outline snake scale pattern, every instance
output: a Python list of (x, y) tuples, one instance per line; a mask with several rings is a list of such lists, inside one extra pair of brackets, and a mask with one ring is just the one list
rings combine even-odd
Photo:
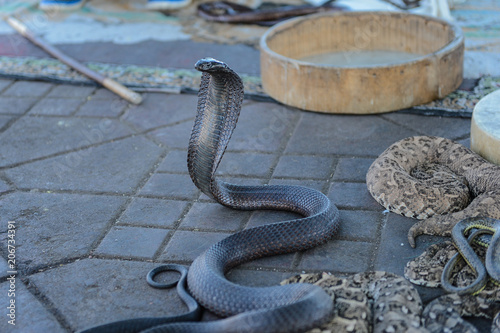
[[(490, 280), (484, 289), (473, 295), (461, 295), (453, 293), (442, 296), (432, 301), (426, 308), (431, 309), (439, 316), (444, 316), (450, 313), (449, 308), (461, 316), (466, 316), (481, 317), (493, 319), (491, 330), (492, 333), (500, 333), (500, 288)], [(407, 263), (404, 272), (405, 278), (415, 284), (433, 288), (440, 287), (442, 273), (446, 264), (458, 252), (452, 241), (446, 241), (444, 242), (435, 244), (426, 249), (421, 255)], [(469, 265), (463, 261), (449, 281), (459, 287), (463, 287), (467, 286), (476, 279), (476, 274)], [(472, 245), (479, 256), (484, 257), (486, 253), (486, 248), (478, 245)], [(476, 328), (470, 327), (464, 329), (456, 331), (460, 332), (477, 332)]]
[(415, 136), (398, 141), (385, 150), (371, 165), (366, 176), (367, 187), (372, 196), (383, 206), (391, 212), (423, 220), (412, 226), (408, 234), (408, 240), (411, 246), (415, 247), (415, 237), (422, 234), (449, 236), (454, 225), (465, 218), (479, 216), (500, 219), (500, 166), (490, 163), (466, 147), (448, 139), (429, 136)]
[(302, 282), (312, 283), (322, 287), (331, 297), (334, 304), (334, 312), (329, 321), (307, 333), (348, 332), (368, 333), (373, 332), (420, 332), (421, 323), (420, 316), (422, 309), (422, 303), (417, 291), (402, 277), (386, 272), (365, 272), (342, 278), (326, 273), (301, 274), (283, 281), (282, 284)]
[[(489, 282), (485, 290), (479, 289), (479, 282), (484, 283), (485, 275), (483, 264), (475, 254), (462, 233), (467, 229), (467, 225), (477, 225), (493, 234), (499, 234), (500, 202), (500, 166), (492, 164), (462, 145), (444, 138), (428, 136), (417, 136), (401, 140), (393, 144), (378, 157), (369, 168), (366, 178), (368, 190), (375, 199), (389, 211), (402, 215), (423, 220), (413, 225), (408, 232), (408, 240), (411, 246), (415, 247), (415, 237), (421, 234), (448, 236), (453, 235), (455, 243), (447, 242), (431, 246), (419, 257), (409, 262), (405, 269), (405, 275), (411, 282), (429, 287), (445, 286), (447, 290), (453, 293), (440, 297), (429, 304), (423, 314), (427, 319), (426, 329), (433, 331), (439, 326), (430, 324), (430, 319), (450, 316), (450, 322), (461, 323), (450, 331), (457, 332), (477, 332), (475, 328), (460, 320), (460, 316), (482, 316), (493, 319), (492, 332), (500, 331), (498, 314), (500, 303), (498, 287)], [(454, 267), (453, 275), (444, 267), (452, 267), (451, 262), (457, 262), (457, 246), (463, 256), (464, 248), (468, 254), (468, 265), (464, 263), (461, 267)], [(494, 249), (489, 249), (490, 268), (493, 256), (499, 261), (498, 244), (492, 243)], [(486, 249), (481, 247), (475, 251), (484, 256)], [(483, 272), (478, 276), (472, 267), (480, 268)], [(498, 268), (497, 261), (491, 271), (496, 273)], [(469, 242), (474, 242), (471, 234)], [(473, 295), (466, 293), (477, 292)]]
[(462, 319), (463, 316), (471, 316), (493, 318), (491, 333), (500, 333), (500, 289), (484, 291), (477, 296), (452, 294), (441, 296), (433, 300), (423, 310), (421, 298), (415, 288), (404, 278), (391, 273), (383, 272), (365, 272), (342, 278), (326, 273), (301, 274), (283, 281), (282, 284), (297, 283), (312, 283), (321, 287), (329, 294), (334, 305), (334, 311), (329, 321), (307, 332), (308, 333), (346, 333), (350, 332), (363, 333), (444, 333), (448, 332), (459, 333), (479, 333), (477, 329), (468, 322)]

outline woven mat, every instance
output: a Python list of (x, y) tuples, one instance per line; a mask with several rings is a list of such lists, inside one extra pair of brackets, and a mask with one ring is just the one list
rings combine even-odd
[[(47, 17), (54, 21), (64, 20), (68, 15), (78, 15), (89, 20), (95, 20), (104, 22), (116, 20), (123, 22), (138, 22), (151, 21), (178, 26), (182, 26), (183, 32), (191, 37), (192, 41), (212, 42), (224, 44), (242, 43), (256, 47), (261, 36), (268, 28), (251, 25), (230, 25), (206, 21), (196, 16), (196, 6), (190, 6), (176, 12), (174, 17), (156, 12), (145, 12), (134, 7), (146, 4), (146, 0), (131, 0), (103, 1), (93, 0), (87, 2), (85, 7), (79, 11), (68, 14), (60, 13)], [(196, 93), (199, 87), (200, 73), (194, 70), (96, 63), (87, 63), (88, 67), (98, 72), (138, 91), (161, 91), (175, 93)], [(0, 77), (17, 78), (76, 84), (96, 84), (57, 60), (48, 58), (16, 57), (0, 56)], [(481, 98), (500, 87), (500, 77), (485, 76), (467, 90), (457, 90), (443, 99), (401, 111), (427, 115), (471, 117), (474, 106)], [(275, 101), (265, 93), (259, 76), (240, 74), (244, 80), (246, 98), (261, 100)], [(23, 18), (25, 22), (30, 22), (30, 18), (45, 17), (45, 13), (38, 10), (36, 5), (39, 1), (31, 0), (24, 0)], [(247, 5), (256, 6), (263, 0), (245, 0)], [(274, 0), (274, 2), (284, 2), (288, 3), (301, 2), (298, 0)]]
[[(195, 70), (152, 67), (129, 65), (120, 65), (96, 63), (87, 63), (86, 65), (93, 70), (102, 74), (138, 91), (161, 91), (171, 93), (196, 93), (200, 83), (200, 73)], [(60, 83), (79, 84), (94, 84), (94, 82), (55, 59), (27, 57), (14, 57), (0, 56), (0, 77), (34, 80), (42, 80)], [(450, 94), (444, 99), (434, 101), (428, 104), (417, 106), (405, 111), (426, 115), (471, 117), (474, 106), (484, 96), (500, 88), (500, 78), (487, 76), (480, 79), (471, 91), (458, 90)], [(262, 86), (260, 76), (240, 74), (244, 82), (246, 98), (258, 100), (273, 100), (265, 92)]]
[[(187, 69), (178, 69), (142, 66), (130, 65), (121, 65), (97, 63), (85, 63), (87, 67), (105, 76), (113, 79), (127, 86), (139, 91), (161, 91), (173, 93), (188, 93), (198, 91), (201, 75), (199, 71)], [(0, 77), (33, 80), (42, 80), (59, 83), (95, 85), (94, 82), (56, 59), (28, 57), (14, 57), (0, 56)], [(241, 74), (247, 95), (252, 98), (270, 98), (263, 92), (260, 77), (256, 76)]]

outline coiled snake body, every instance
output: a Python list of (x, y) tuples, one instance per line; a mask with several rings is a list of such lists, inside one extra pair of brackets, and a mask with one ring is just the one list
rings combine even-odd
[(388, 210), (405, 216), (423, 219), (410, 228), (408, 235), (409, 244), (415, 247), (415, 237), (423, 233), (435, 235), (449, 236), (454, 225), (465, 218), (481, 216), (500, 219), (500, 166), (492, 164), (462, 145), (445, 138), (426, 136), (415, 136), (398, 141), (385, 150), (371, 165), (366, 176), (368, 190), (377, 201)]
[[(158, 324), (158, 320), (138, 319), (127, 322), (127, 328), (137, 325), (142, 330), (149, 326), (155, 326), (143, 332), (302, 332), (326, 321), (333, 308), (329, 295), (318, 286), (307, 284), (254, 288), (238, 285), (227, 280), (224, 275), (231, 268), (244, 262), (262, 257), (308, 249), (326, 242), (337, 232), (339, 221), (338, 210), (325, 195), (315, 190), (298, 186), (245, 186), (230, 184), (216, 179), (215, 174), (237, 122), (243, 98), (243, 85), (239, 76), (225, 64), (212, 58), (206, 58), (197, 62), (195, 68), (203, 72), (198, 99), (198, 108), (188, 150), (188, 169), (194, 184), (204, 193), (226, 206), (237, 209), (246, 210), (262, 209), (285, 210), (301, 214), (304, 218), (246, 229), (232, 235), (213, 245), (192, 263), (187, 276), (188, 289), (194, 298), (205, 308), (222, 317), (232, 317), (210, 322)], [(85, 332), (101, 332), (89, 330)]]
[[(369, 168), (366, 178), (368, 190), (379, 203), (392, 212), (424, 220), (413, 225), (409, 230), (408, 239), (411, 246), (415, 247), (415, 237), (422, 233), (435, 235), (448, 236), (452, 234), (457, 246), (469, 265), (479, 274), (479, 279), (466, 288), (455, 288), (448, 283), (450, 269), (443, 275), (444, 285), (448, 291), (467, 293), (477, 292), (486, 282), (486, 272), (480, 260), (474, 253), (463, 236), (463, 232), (475, 227), (499, 234), (500, 223), (496, 222), (500, 217), (500, 166), (492, 164), (464, 146), (445, 138), (426, 136), (417, 136), (401, 140), (393, 144), (378, 157)], [(489, 269), (495, 279), (499, 278), (500, 246), (497, 235), (489, 250)], [(414, 263), (406, 268), (409, 276), (431, 278), (427, 270)]]

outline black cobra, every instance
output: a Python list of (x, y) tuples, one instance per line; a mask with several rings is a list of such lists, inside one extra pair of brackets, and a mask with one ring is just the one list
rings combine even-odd
[[(338, 230), (339, 214), (337, 209), (323, 193), (306, 187), (279, 185), (245, 186), (226, 183), (216, 178), (215, 174), (239, 117), (243, 95), (243, 84), (241, 78), (224, 63), (211, 58), (205, 58), (196, 63), (195, 68), (203, 73), (198, 98), (198, 108), (188, 150), (188, 169), (194, 184), (204, 193), (224, 205), (235, 209), (246, 210), (266, 209), (290, 211), (301, 214), (303, 218), (246, 229), (215, 243), (192, 263), (187, 276), (187, 284), (189, 291), (202, 306), (225, 319), (209, 322), (191, 322), (169, 323), (162, 325), (150, 318), (129, 320), (127, 332), (133, 332), (136, 326), (146, 332), (302, 332), (320, 324), (327, 319), (332, 310), (332, 300), (319, 286), (304, 284), (254, 288), (235, 284), (225, 279), (225, 273), (239, 264), (262, 257), (309, 249), (328, 241)], [(107, 324), (107, 332), (111, 332), (111, 324)], [(144, 330), (148, 322), (153, 327)], [(90, 330), (86, 332), (100, 332)]]

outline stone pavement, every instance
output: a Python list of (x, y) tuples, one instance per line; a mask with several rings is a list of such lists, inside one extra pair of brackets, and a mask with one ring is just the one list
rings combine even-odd
[[(211, 244), (239, 230), (292, 217), (290, 213), (267, 211), (243, 212), (223, 207), (201, 194), (193, 185), (187, 172), (186, 150), (195, 113), (197, 97), (190, 94), (145, 94), (141, 106), (132, 106), (104, 89), (93, 86), (60, 85), (47, 82), (0, 78), (0, 332), (70, 332), (106, 322), (144, 316), (168, 316), (182, 313), (186, 309), (174, 290), (156, 290), (147, 285), (145, 275), (152, 268), (164, 263), (177, 263), (189, 266), (193, 259)], [(267, 101), (245, 100), (240, 120), (219, 171), (220, 176), (230, 181), (247, 184), (298, 184), (313, 187), (328, 195), (341, 211), (341, 231), (327, 244), (308, 251), (263, 259), (242, 265), (228, 273), (229, 280), (252, 286), (274, 285), (296, 273), (327, 271), (342, 275), (369, 270), (382, 270), (402, 274), (404, 264), (441, 238), (424, 236), (418, 238), (416, 250), (409, 247), (405, 236), (414, 220), (385, 212), (366, 191), (365, 174), (373, 159), (395, 141), (416, 134), (445, 136), (469, 146), (470, 118), (426, 116), (400, 112), (365, 116), (329, 115), (306, 112)], [(239, 73), (260, 75), (258, 51), (254, 46), (258, 38), (234, 45), (218, 44), (198, 36), (207, 26), (194, 24), (198, 40), (146, 41), (121, 45), (107, 41), (59, 42), (57, 46), (80, 61), (180, 68), (190, 68), (200, 57), (213, 56), (226, 61)], [(498, 76), (499, 8), (495, 0), (468, 0), (453, 12), (466, 36), (466, 70), (473, 74), (462, 88), (472, 90), (482, 74)], [(0, 56), (45, 58), (46, 54), (15, 34), (5, 30), (0, 36)], [(38, 31), (51, 32), (52, 23), (45, 14), (34, 11), (32, 22), (39, 24)], [(425, 303), (440, 294), (439, 290), (418, 287)], [(15, 326), (9, 325), (8, 308), (10, 300), (15, 300)], [(122, 28), (118, 16), (111, 16), (104, 26)], [(480, 329), (487, 330), (488, 320), (474, 320)], [(158, 17), (159, 24), (166, 20), (178, 26), (175, 17)], [(234, 34), (239, 36), (246, 27), (236, 26)], [(14, 266), (9, 267), (9, 255), (16, 260)], [(9, 254), (8, 240), (15, 246)], [(81, 13), (101, 14), (87, 10)]]
[[(185, 310), (175, 290), (155, 290), (146, 285), (145, 274), (160, 263), (178, 263), (188, 266), (192, 260), (211, 244), (239, 230), (292, 217), (290, 213), (266, 211), (244, 212), (224, 208), (199, 192), (191, 182), (186, 168), (186, 149), (195, 113), (197, 96), (187, 94), (145, 94), (143, 104), (133, 107), (103, 88), (0, 79), (0, 236), (1, 248), (0, 275), (3, 282), (15, 268), (15, 284), (4, 282), (0, 284), (0, 332), (71, 332), (88, 326), (132, 317), (174, 315)], [(419, 134), (443, 136), (469, 145), (470, 119), (431, 117), (397, 112), (388, 114), (364, 116), (330, 115), (311, 113), (273, 103), (245, 100), (241, 117), (219, 171), (220, 176), (236, 183), (253, 184), (299, 184), (315, 188), (328, 195), (341, 211), (341, 230), (334, 240), (308, 251), (258, 260), (239, 267), (229, 273), (229, 280), (252, 286), (272, 285), (296, 273), (324, 271), (343, 274), (372, 270), (384, 270), (402, 274), (405, 263), (439, 238), (424, 236), (419, 238), (417, 250), (410, 248), (405, 236), (413, 220), (385, 212), (366, 191), (365, 174), (373, 159), (392, 143), (407, 136)], [(8, 225), (15, 227), (15, 267), (8, 268)], [(7, 310), (9, 299), (15, 299), (16, 328), (8, 323)], [(420, 287), (423, 298), (427, 301), (441, 292)], [(15, 285), (15, 297), (7, 296), (11, 287)]]

